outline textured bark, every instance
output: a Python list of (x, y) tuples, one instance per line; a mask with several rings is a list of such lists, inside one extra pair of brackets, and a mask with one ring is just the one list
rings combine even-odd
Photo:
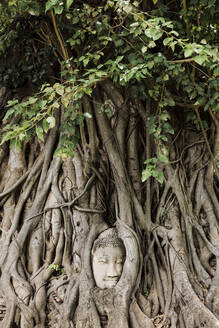
[[(129, 99), (110, 81), (106, 80), (95, 89), (93, 98), (84, 97), (82, 111), (92, 113), (92, 119), (86, 119), (81, 130), (82, 138), (74, 152), (74, 158), (52, 158), (59, 140), (59, 113), (56, 114), (56, 127), (50, 131), (43, 146), (36, 138), (33, 142), (34, 151), (26, 152), (27, 144), (18, 149), (9, 149), (7, 145), (0, 149), (1, 176), (0, 181), (1, 218), (0, 291), (0, 327), (17, 327), (107, 328), (175, 327), (180, 328), (219, 327), (219, 273), (218, 182), (203, 136), (186, 126), (177, 132), (178, 138), (168, 136), (170, 162), (159, 166), (166, 178), (162, 185), (151, 179), (141, 183), (141, 172), (145, 159), (156, 156), (159, 150), (148, 131), (146, 123), (151, 111), (151, 101), (144, 104), (140, 101)], [(121, 277), (115, 288), (100, 290), (95, 285), (91, 265), (91, 249), (96, 236), (109, 227), (115, 225), (126, 249), (126, 258)], [(219, 141), (219, 127), (217, 115), (210, 116), (215, 128), (208, 131), (213, 141), (211, 145), (213, 155), (217, 156)], [(115, 109), (112, 119), (98, 109), (106, 98), (110, 99)], [(175, 111), (172, 115), (175, 122), (181, 121), (181, 116)], [(5, 97), (6, 90), (1, 90), (0, 97)], [(1, 106), (5, 106), (4, 100), (0, 100)]]

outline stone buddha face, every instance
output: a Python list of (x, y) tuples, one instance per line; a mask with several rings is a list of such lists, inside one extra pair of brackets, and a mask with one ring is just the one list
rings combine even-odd
[(122, 241), (118, 236), (115, 228), (109, 228), (100, 234), (94, 243), (92, 251), (92, 266), (94, 278), (97, 286), (101, 289), (111, 288), (115, 287), (120, 278), (121, 274), (122, 274), (123, 266), (125, 258), (125, 248)]

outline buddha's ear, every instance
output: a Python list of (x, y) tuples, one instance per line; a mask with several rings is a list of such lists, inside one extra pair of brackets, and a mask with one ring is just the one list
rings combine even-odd
[(93, 243), (93, 245), (91, 251), (91, 256), (93, 256), (96, 250), (96, 248), (97, 238)]

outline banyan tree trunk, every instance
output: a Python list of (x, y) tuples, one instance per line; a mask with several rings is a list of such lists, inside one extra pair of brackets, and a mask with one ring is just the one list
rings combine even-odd
[[(174, 136), (169, 135), (166, 144), (169, 150), (169, 162), (158, 166), (165, 176), (162, 184), (151, 178), (141, 183), (141, 173), (145, 159), (156, 156), (159, 150), (147, 128), (147, 120), (152, 105), (150, 100), (146, 105), (135, 99), (127, 101), (122, 91), (107, 79), (95, 88), (93, 96), (83, 98), (83, 111), (92, 114), (92, 119), (86, 118), (81, 127), (81, 140), (75, 150), (73, 158), (61, 158), (52, 156), (59, 143), (60, 133), (61, 108), (56, 114), (56, 126), (46, 135), (44, 143), (35, 138), (28, 144), (24, 144), (18, 149), (2, 145), (0, 152), (1, 173), (0, 180), (1, 227), (0, 252), (0, 326), (5, 328), (14, 327), (29, 328), (33, 327), (120, 328), (166, 327), (177, 328), (219, 327), (219, 231), (218, 226), (219, 210), (218, 195), (219, 181), (211, 158), (219, 151), (219, 118), (214, 115), (208, 137), (185, 122), (176, 110), (171, 118), (179, 128)], [(121, 278), (114, 289), (96, 291), (91, 265), (91, 250), (94, 241), (100, 232), (115, 225), (126, 249), (126, 257)], [(109, 116), (99, 108), (106, 98), (110, 99), (114, 116)], [(1, 108), (5, 108), (7, 90), (1, 91)], [(103, 300), (107, 315), (103, 318), (98, 309)]]

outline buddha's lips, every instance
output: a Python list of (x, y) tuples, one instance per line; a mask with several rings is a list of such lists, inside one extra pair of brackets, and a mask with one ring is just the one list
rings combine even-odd
[(106, 285), (114, 287), (117, 283), (118, 281), (118, 279), (108, 279), (104, 280), (104, 281)]

